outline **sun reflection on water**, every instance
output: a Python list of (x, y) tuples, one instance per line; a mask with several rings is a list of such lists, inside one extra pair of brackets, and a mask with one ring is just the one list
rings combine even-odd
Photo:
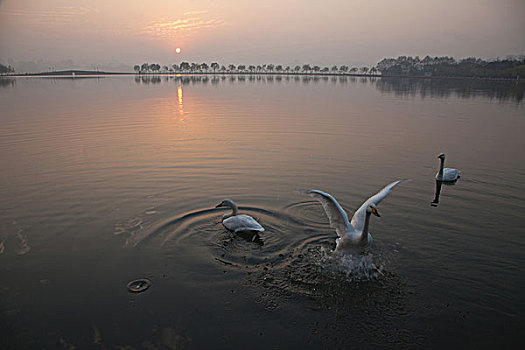
[(179, 109), (179, 113), (181, 117), (179, 121), (184, 122), (184, 117), (183, 119), (184, 114), (183, 103), (183, 91), (182, 86), (179, 85), (177, 89), (178, 99)]

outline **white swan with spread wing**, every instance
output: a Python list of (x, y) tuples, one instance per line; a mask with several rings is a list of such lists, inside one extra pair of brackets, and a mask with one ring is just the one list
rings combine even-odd
[(222, 222), (225, 227), (232, 232), (237, 233), (246, 231), (259, 232), (265, 231), (265, 229), (252, 217), (244, 214), (238, 215), (238, 208), (236, 204), (233, 200), (229, 199), (225, 199), (215, 207), (229, 207), (232, 209), (232, 213), (223, 215)]
[(371, 213), (378, 217), (380, 216), (377, 210), (377, 206), (392, 190), (396, 186), (403, 180), (398, 180), (386, 186), (376, 194), (364, 202), (354, 214), (350, 222), (346, 213), (334, 197), (327, 193), (317, 190), (308, 190), (304, 192), (317, 200), (321, 203), (330, 223), (330, 227), (335, 229), (339, 237), (336, 240), (336, 246), (335, 251), (341, 251), (356, 247), (365, 246), (371, 242), (372, 238), (369, 232), (369, 224)]

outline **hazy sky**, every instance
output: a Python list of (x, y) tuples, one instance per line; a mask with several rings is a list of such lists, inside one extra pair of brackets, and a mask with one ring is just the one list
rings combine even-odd
[[(77, 67), (117, 61), (131, 65), (144, 62), (170, 64), (182, 61), (230, 64), (290, 64), (351, 65), (364, 64), (372, 66), (384, 57), (396, 57), (400, 55), (448, 55), (458, 58), (470, 56), (493, 58), (525, 53), (525, 0), (277, 0), (89, 0), (0, 0), (0, 59), (5, 62), (10, 58), (16, 61), (41, 59), (51, 61), (72, 59)], [(180, 46), (183, 52), (178, 55), (173, 51)]]

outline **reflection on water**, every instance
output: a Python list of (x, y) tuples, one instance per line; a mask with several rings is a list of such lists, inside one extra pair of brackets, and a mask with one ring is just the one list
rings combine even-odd
[(215, 85), (226, 82), (230, 83), (241, 82), (277, 83), (282, 82), (299, 82), (303, 83), (318, 82), (343, 83), (361, 83), (366, 84), (378, 78), (335, 76), (316, 76), (294, 75), (220, 75), (177, 75), (155, 76), (145, 75), (147, 76), (135, 76), (135, 83), (148, 84), (156, 84), (164, 82), (174, 82), (184, 84), (201, 83), (205, 84), (209, 83)]
[(4, 77), (0, 76), (0, 88), (5, 87), (14, 87), (16, 82), (16, 79), (7, 77)]
[(466, 79), (431, 79), (409, 78), (387, 78), (365, 77), (330, 76), (279, 75), (213, 75), (171, 76), (135, 76), (135, 82), (146, 84), (157, 84), (163, 82), (173, 82), (185, 85), (197, 83), (217, 85), (222, 82), (250, 82), (269, 83), (287, 81), (306, 83), (330, 82), (336, 84), (346, 84), (351, 83), (370, 84), (383, 93), (392, 93), (398, 96), (412, 96), (416, 95), (421, 97), (440, 98), (456, 97), (465, 99), (469, 99), (481, 96), (502, 101), (509, 100), (519, 103), (524, 102), (525, 86), (524, 82), (478, 80)]
[[(465, 79), (432, 79), (410, 78), (387, 78), (335, 76), (284, 75), (168, 75), (164, 76), (148, 75), (136, 75), (133, 80), (139, 84), (156, 84), (172, 82), (183, 85), (199, 83), (217, 85), (221, 83), (250, 82), (268, 83), (281, 82), (300, 82), (304, 84), (323, 82), (329, 82), (335, 84), (346, 84), (351, 83), (370, 84), (383, 93), (392, 93), (398, 96), (418, 96), (422, 98), (444, 98), (455, 97), (465, 99), (481, 97), (503, 101), (509, 100), (518, 103), (523, 103), (525, 94), (525, 84), (522, 79), (520, 82)], [(0, 88), (12, 86), (16, 83), (16, 79), (7, 77), (0, 77)], [(65, 80), (70, 79), (94, 78), (99, 79), (104, 77), (73, 77), (65, 76), (63, 77), (41, 77), (37, 79)]]
[(178, 86), (177, 90), (178, 94), (179, 112), (182, 116), (184, 114), (183, 107), (183, 91), (182, 86)]
[(509, 100), (519, 103), (523, 103), (525, 88), (525, 83), (480, 80), (462, 79), (411, 79), (405, 78), (401, 79), (395, 78), (391, 79), (385, 78), (374, 80), (374, 84), (381, 92), (388, 93), (393, 93), (399, 96), (411, 96), (416, 95), (422, 98), (443, 98), (456, 97), (464, 99), (469, 99), (482, 96), (485, 98), (494, 99), (502, 101)]
[(436, 183), (435, 192), (434, 198), (432, 202), (431, 201), (431, 206), (436, 207), (438, 206), (440, 198), (442, 186), (444, 185), (447, 186), (454, 186), (457, 182), (459, 180), (453, 181), (443, 181), (435, 180)]
[(432, 206), (437, 206), (439, 203), (439, 199), (441, 191), (441, 188), (443, 184), (443, 181), (436, 180), (436, 187), (434, 199), (431, 203)]

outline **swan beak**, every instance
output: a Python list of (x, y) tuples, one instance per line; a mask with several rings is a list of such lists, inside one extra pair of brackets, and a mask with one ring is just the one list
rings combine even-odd
[(380, 217), (380, 215), (376, 208), (372, 208), (372, 212), (375, 216)]
[(217, 205), (216, 206), (215, 208), (222, 207), (222, 203), (220, 203)]

